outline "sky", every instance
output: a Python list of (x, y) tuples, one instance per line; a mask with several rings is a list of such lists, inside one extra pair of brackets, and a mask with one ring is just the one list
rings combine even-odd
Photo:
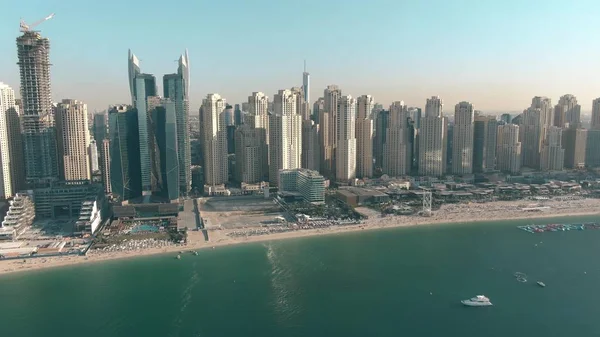
[(244, 102), (253, 91), (261, 91), (272, 97), (278, 90), (302, 85), (303, 59), (311, 75), (311, 102), (321, 96), (326, 85), (337, 84), (345, 94), (356, 96), (370, 94), (385, 106), (400, 100), (411, 106), (424, 107), (426, 98), (437, 94), (444, 100), (444, 111), (450, 112), (459, 101), (471, 101), (477, 110), (488, 112), (520, 111), (529, 106), (533, 96), (548, 96), (556, 104), (560, 96), (569, 93), (576, 96), (584, 111), (590, 110), (592, 100), (600, 96), (600, 53), (598, 16), (600, 0), (559, 1), (551, 0), (372, 0), (368, 1), (348, 0), (220, 0), (216, 1), (196, 0), (114, 0), (92, 1), (70, 0), (4, 1), (0, 14), (0, 79), (18, 91), (19, 83), (16, 46), (20, 18), (31, 24), (53, 12), (56, 17), (36, 27), (50, 40), (51, 75), (53, 100), (67, 98), (78, 99), (88, 104), (88, 110), (105, 110), (110, 104), (130, 103), (127, 72), (127, 53), (130, 48), (140, 59), (142, 72), (155, 74), (160, 84), (163, 74), (176, 72), (178, 58), (187, 47), (190, 57), (191, 79), (190, 101), (192, 112), (197, 110), (207, 93), (218, 93), (232, 104)]

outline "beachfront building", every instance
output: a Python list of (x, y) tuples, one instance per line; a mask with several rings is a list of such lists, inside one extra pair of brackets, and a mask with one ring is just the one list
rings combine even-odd
[(274, 97), (274, 110), (273, 114), (269, 116), (269, 176), (270, 186), (278, 186), (279, 172), (280, 170), (301, 168), (302, 138), (302, 116), (298, 114), (296, 106), (297, 102), (295, 93), (290, 90), (280, 90)]
[(316, 171), (304, 169), (292, 169), (290, 170), (283, 170), (279, 171), (279, 179), (280, 183), (279, 190), (282, 193), (298, 193), (307, 201), (313, 203), (321, 203), (325, 201), (325, 178)]
[(564, 155), (565, 151), (562, 146), (562, 133), (563, 131), (561, 127), (553, 126), (547, 130), (546, 138), (541, 155), (541, 169), (545, 171), (559, 171), (563, 169), (564, 163)]
[(494, 116), (484, 116), (476, 114), (474, 122), (473, 161), (473, 172), (477, 173), (488, 172), (494, 170), (496, 166), (497, 136), (498, 122)]
[(385, 143), (383, 144), (382, 167), (382, 172), (392, 177), (398, 177), (410, 174), (412, 154), (412, 147), (409, 141), (410, 136), (408, 124), (408, 111), (406, 106), (403, 101), (396, 101), (391, 104), (389, 110), (387, 124), (387, 128), (385, 131)]
[(320, 138), (321, 148), (321, 172), (326, 176), (334, 179), (336, 171), (336, 152), (338, 108), (338, 103), (342, 95), (341, 89), (336, 85), (328, 85), (324, 91), (323, 102), (323, 108), (320, 112), (319, 116), (320, 130), (321, 134)]
[(335, 157), (336, 155), (336, 180), (341, 183), (346, 184), (350, 183), (356, 176), (357, 151), (356, 128), (356, 101), (351, 95), (343, 96), (339, 99), (338, 104), (336, 126), (337, 131), (336, 148)]
[(203, 125), (203, 140), (204, 166), (205, 192), (210, 195), (217, 194), (226, 193), (225, 186), (228, 180), (228, 165), (226, 128), (224, 112), (226, 105), (226, 100), (216, 93), (214, 94), (208, 94), (204, 100), (200, 112)]
[(427, 100), (425, 112), (425, 116), (421, 118), (419, 134), (419, 145), (418, 174), (424, 176), (432, 176), (439, 177), (445, 175), (447, 162), (448, 122), (442, 113), (443, 103), (442, 99), (437, 96), (433, 96)]
[(35, 210), (33, 202), (30, 196), (24, 193), (17, 193), (10, 202), (9, 209), (0, 226), (0, 235), (2, 239), (7, 239), (12, 240), (17, 239), (19, 235), (31, 225), (35, 219)]
[(586, 155), (586, 151), (588, 130), (580, 128), (570, 128), (566, 129), (563, 129), (562, 143), (564, 151), (564, 168), (575, 169), (585, 167)]
[(520, 126), (513, 124), (498, 125), (497, 138), (497, 167), (500, 171), (518, 175), (521, 169), (521, 160), (522, 156), (521, 151), (521, 143), (519, 140), (520, 134), (519, 130)]
[(520, 133), (520, 139), (522, 143), (522, 166), (535, 169), (540, 169), (540, 158), (542, 141), (542, 137), (545, 132), (545, 128), (541, 123), (543, 119), (542, 117), (545, 115), (541, 109), (531, 107), (523, 111), (523, 119), (519, 129)]
[(91, 173), (90, 158), (88, 150), (90, 143), (87, 110), (87, 105), (80, 101), (68, 99), (64, 99), (56, 108), (56, 124), (58, 136), (58, 145), (60, 176), (61, 180), (71, 181), (91, 180)]
[(371, 95), (363, 95), (357, 98), (356, 113), (356, 135), (357, 151), (356, 176), (359, 178), (369, 178), (373, 176), (373, 152), (374, 130), (374, 123), (371, 114), (375, 104), (374, 99)]
[(473, 170), (473, 156), (474, 108), (471, 103), (463, 101), (455, 105), (455, 114), (453, 131), (452, 150), (452, 173), (456, 175), (463, 175), (472, 174)]

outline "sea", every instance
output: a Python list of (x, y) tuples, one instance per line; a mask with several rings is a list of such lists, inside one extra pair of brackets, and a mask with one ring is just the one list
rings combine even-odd
[[(367, 231), (247, 244), (199, 251), (198, 257), (188, 252), (177, 261), (175, 253), (4, 275), (0, 277), (0, 336), (89, 337), (121, 336), (125, 337), (214, 336), (308, 337), (359, 336), (478, 336), (497, 337), (600, 336), (600, 230), (557, 232), (533, 234), (517, 229), (517, 225), (600, 221), (599, 216), (421, 226)], [(476, 308), (463, 306), (459, 301), (481, 294), (489, 297), (494, 306)], [(519, 282), (515, 276), (516, 271), (526, 274), (527, 282)], [(538, 286), (536, 281), (544, 281), (546, 288)]]

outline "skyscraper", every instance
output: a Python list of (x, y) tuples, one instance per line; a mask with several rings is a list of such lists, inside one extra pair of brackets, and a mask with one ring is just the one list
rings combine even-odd
[(563, 130), (562, 145), (564, 152), (564, 165), (566, 168), (573, 169), (582, 168), (585, 166), (586, 156), (586, 151), (588, 130), (580, 128), (569, 128)]
[(338, 101), (336, 127), (337, 131), (336, 148), (336, 179), (338, 182), (347, 183), (356, 178), (357, 146), (356, 133), (356, 101), (351, 95), (341, 97)]
[[(307, 72), (306, 67), (306, 61), (304, 61), (303, 82), (302, 88), (303, 92), (304, 100), (307, 104), (310, 104), (310, 74)], [(307, 106), (307, 110), (311, 110), (308, 108)], [(310, 111), (307, 112), (310, 114)]]
[(190, 76), (189, 59), (187, 50), (180, 57), (178, 61), (178, 69), (176, 74), (171, 74), (163, 76), (163, 81), (164, 97), (172, 100), (175, 105), (177, 136), (178, 164), (179, 171), (178, 176), (180, 193), (186, 195), (191, 189), (191, 160), (189, 128), (189, 94)]
[(356, 176), (360, 178), (369, 178), (373, 176), (373, 151), (374, 129), (374, 123), (372, 117), (371, 117), (375, 102), (373, 97), (370, 95), (362, 95), (356, 99), (357, 104), (356, 111), (356, 131), (357, 153)]
[(27, 31), (17, 38), (18, 58), (18, 64), (20, 69), (21, 93), (23, 108), (20, 116), (21, 120), (23, 139), (23, 148), (26, 179), (29, 186), (45, 186), (49, 183), (58, 179), (58, 170), (56, 137), (51, 94), (49, 53), (50, 49), (50, 44), (48, 39), (41, 36), (40, 32), (32, 31)]
[(177, 115), (177, 104), (173, 101), (169, 99), (162, 99), (159, 106), (154, 107), (151, 112), (151, 124), (154, 146), (152, 155), (153, 159), (154, 175), (153, 194), (169, 200), (176, 200), (180, 195), (181, 180), (180, 179), (179, 161), (178, 140)]
[(301, 168), (302, 138), (302, 116), (297, 113), (297, 95), (290, 90), (280, 90), (274, 97), (274, 113), (269, 116), (269, 178), (271, 186), (279, 186), (279, 170)]
[(600, 98), (597, 98), (593, 100), (592, 105), (591, 129), (598, 130), (600, 130)]
[(264, 146), (265, 132), (265, 128), (252, 128), (247, 125), (237, 128), (235, 138), (236, 144), (235, 148), (236, 152), (236, 163), (234, 175), (235, 180), (240, 183), (255, 184), (263, 181), (266, 177), (267, 172), (265, 172), (263, 163), (267, 161), (267, 154)]
[[(106, 193), (111, 193), (110, 172), (110, 142), (108, 136), (108, 114), (104, 112), (104, 113), (95, 114), (93, 118), (93, 133), (96, 144), (99, 164), (99, 170), (101, 171), (102, 183)], [(105, 145), (105, 140), (107, 141)]]
[(407, 107), (403, 101), (397, 101), (392, 103), (389, 109), (389, 117), (388, 126), (386, 132), (386, 137), (382, 159), (383, 160), (382, 173), (386, 174), (392, 177), (399, 177), (409, 174), (411, 169), (412, 149), (412, 142), (409, 142), (410, 135), (408, 123), (409, 116)]
[(320, 168), (320, 156), (319, 133), (319, 125), (314, 122), (315, 121), (308, 119), (310, 120), (302, 120), (302, 167), (311, 170), (318, 171)]
[(204, 160), (205, 192), (212, 194), (224, 186), (228, 180), (228, 167), (227, 144), (225, 118), (224, 111), (226, 107), (226, 101), (218, 94), (208, 94), (203, 101), (201, 113), (204, 114), (202, 118), (204, 126), (203, 134)]
[(562, 147), (562, 133), (563, 131), (561, 127), (551, 126), (547, 131), (546, 138), (543, 147), (541, 155), (541, 169), (545, 171), (559, 171), (563, 169), (564, 163), (564, 155), (565, 151)]
[(518, 125), (512, 124), (498, 125), (497, 138), (497, 159), (498, 157), (497, 164), (498, 170), (515, 174), (519, 173), (521, 169), (521, 143), (519, 139), (520, 134)]
[(443, 101), (437, 96), (433, 96), (427, 100), (425, 111), (425, 116), (421, 118), (419, 137), (419, 160), (418, 169), (419, 175), (428, 176), (443, 176), (446, 172), (447, 142), (448, 144), (447, 125), (447, 120), (443, 115), (442, 111), (443, 105)]
[(80, 101), (68, 99), (64, 99), (57, 107), (56, 112), (56, 125), (58, 133), (58, 148), (60, 167), (60, 179), (68, 181), (91, 180), (91, 173), (90, 160), (88, 151), (89, 145), (89, 131), (88, 124), (87, 105)]
[(387, 132), (389, 124), (389, 111), (382, 110), (374, 113), (376, 123), (374, 140), (373, 151), (375, 162), (375, 168), (380, 171), (383, 167), (384, 159), (384, 152), (387, 135)]
[(523, 112), (522, 123), (519, 128), (520, 134), (519, 138), (522, 144), (522, 166), (534, 169), (540, 169), (540, 160), (541, 146), (542, 142), (541, 137), (545, 132), (541, 122), (545, 113), (542, 113), (542, 109), (530, 107)]
[(248, 107), (247, 124), (253, 129), (260, 129), (264, 131), (259, 134), (263, 139), (261, 140), (262, 152), (266, 159), (262, 163), (262, 172), (267, 178), (269, 173), (269, 150), (268, 146), (270, 141), (269, 136), (269, 125), (268, 96), (261, 92), (253, 92), (251, 96), (248, 97)]
[(452, 160), (452, 173), (459, 175), (472, 174), (473, 170), (473, 155), (474, 111), (473, 105), (471, 103), (463, 101), (455, 105), (455, 113), (453, 135), (453, 145), (452, 149), (453, 153)]
[[(338, 102), (342, 95), (341, 89), (336, 85), (328, 85), (324, 91), (324, 110), (320, 113), (327, 113), (327, 131), (325, 131), (325, 126), (320, 128), (321, 132), (327, 133), (327, 139), (325, 139), (321, 151), (323, 157), (322, 164), (324, 166), (321, 173), (325, 176), (331, 178), (335, 178), (336, 168), (336, 152), (337, 126)], [(324, 121), (320, 118), (318, 118), (321, 124)]]
[(125, 105), (117, 105), (109, 109), (108, 118), (109, 122), (110, 156), (110, 188), (116, 200), (121, 201), (125, 201), (142, 196), (142, 182), (140, 156), (138, 124), (138, 112), (135, 108)]
[(10, 120), (11, 118), (11, 113), (16, 113), (17, 106), (15, 105), (14, 90), (0, 81), (0, 199), (4, 199), (12, 197), (17, 191), (13, 190), (14, 186), (12, 171), (14, 151), (22, 151), (14, 147), (14, 139), (12, 139)]
[(141, 170), (142, 191), (148, 196), (151, 192), (152, 187), (151, 166), (151, 151), (150, 146), (152, 138), (148, 131), (151, 109), (148, 105), (148, 98), (157, 96), (156, 80), (154, 76), (150, 74), (145, 74), (141, 73), (138, 58), (129, 51), (129, 82), (133, 105), (137, 110), (140, 160)]
[(577, 102), (576, 97), (570, 94), (567, 94), (560, 97), (559, 103), (555, 106), (554, 115), (554, 126), (563, 128), (567, 126), (577, 128), (581, 126), (581, 121), (580, 117), (581, 111), (581, 106)]
[(478, 173), (487, 172), (495, 169), (496, 162), (497, 142), (496, 143), (497, 138), (498, 122), (494, 116), (485, 116), (476, 114), (474, 122), (473, 161), (473, 171)]

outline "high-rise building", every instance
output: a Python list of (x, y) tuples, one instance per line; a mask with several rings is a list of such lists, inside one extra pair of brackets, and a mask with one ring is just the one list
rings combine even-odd
[[(336, 158), (337, 154), (336, 150), (338, 134), (337, 128), (338, 124), (337, 122), (338, 116), (338, 102), (342, 95), (341, 89), (336, 85), (328, 85), (324, 91), (324, 112), (326, 112), (329, 119), (327, 123), (328, 127), (327, 134), (327, 138), (326, 142), (321, 150), (323, 156), (326, 156), (322, 162), (325, 167), (322, 172), (326, 177), (335, 178), (336, 168)], [(320, 130), (324, 130), (323, 126)]]
[(99, 155), (100, 161), (100, 168), (102, 176), (102, 183), (104, 188), (104, 192), (108, 194), (112, 193), (111, 179), (110, 172), (110, 141), (108, 138), (102, 140), (102, 146), (100, 156)]
[(579, 128), (569, 128), (563, 130), (562, 144), (564, 151), (564, 165), (566, 168), (573, 169), (581, 168), (585, 167), (586, 157), (586, 151), (588, 130)]
[(382, 110), (373, 114), (376, 116), (375, 121), (376, 121), (374, 141), (373, 148), (373, 152), (375, 163), (375, 168), (379, 170), (383, 169), (384, 157), (384, 153), (385, 145), (387, 137), (387, 132), (389, 124), (389, 111)]
[(600, 167), (600, 129), (589, 129), (587, 135), (585, 157), (585, 165), (588, 167)]
[(16, 114), (18, 109), (15, 103), (14, 90), (4, 83), (0, 82), (0, 199), (5, 199), (11, 197), (19, 191), (14, 190), (13, 173), (13, 165), (16, 165), (12, 161), (15, 151), (22, 152), (15, 145), (15, 139), (11, 138), (15, 135), (11, 131), (11, 118), (15, 118), (10, 114)]
[(150, 114), (152, 108), (148, 103), (148, 98), (157, 96), (156, 78), (150, 74), (145, 74), (141, 73), (138, 59), (130, 50), (128, 59), (129, 65), (129, 79), (130, 91), (132, 95), (132, 99), (133, 107), (137, 109), (139, 143), (142, 189), (145, 195), (149, 195), (152, 189), (151, 162), (151, 155), (152, 149), (150, 149), (152, 136), (149, 132)]
[(176, 74), (171, 74), (163, 76), (163, 81), (164, 97), (172, 100), (175, 104), (177, 135), (178, 165), (179, 172), (178, 175), (180, 193), (186, 195), (191, 189), (191, 155), (189, 129), (189, 96), (190, 76), (189, 59), (187, 50), (180, 57), (178, 61), (178, 69)]
[(512, 120), (511, 114), (507, 113), (505, 113), (500, 116), (500, 121), (505, 123), (506, 124), (510, 124)]
[(374, 129), (374, 123), (372, 117), (372, 113), (375, 103), (374, 98), (370, 95), (363, 95), (357, 98), (356, 115), (356, 133), (357, 151), (356, 176), (360, 178), (369, 178), (373, 176), (373, 151)]
[(348, 95), (340, 98), (338, 102), (336, 126), (337, 131), (336, 148), (336, 180), (343, 183), (347, 183), (356, 178), (357, 146), (356, 133), (356, 101), (352, 96)]
[(598, 130), (600, 130), (600, 98), (597, 98), (593, 100), (592, 105), (591, 129)]
[(409, 174), (412, 166), (412, 142), (410, 142), (409, 121), (409, 115), (408, 110), (403, 101), (397, 101), (392, 103), (389, 109), (389, 117), (385, 143), (383, 147), (383, 159), (382, 173), (395, 177), (403, 176)]
[(497, 138), (498, 122), (494, 116), (475, 115), (474, 127), (473, 156), (473, 171), (479, 173), (491, 171), (495, 169), (496, 164)]
[(463, 101), (455, 105), (455, 113), (453, 135), (452, 173), (458, 175), (473, 174), (473, 158), (474, 116), (474, 109), (471, 103)]
[(314, 102), (313, 106), (312, 115), (312, 119), (318, 124), (320, 124), (320, 120), (319, 117), (321, 112), (325, 110), (325, 101), (323, 97), (321, 97), (316, 101)]
[(208, 94), (203, 101), (202, 108), (204, 131), (203, 130), (204, 162), (205, 192), (212, 194), (227, 183), (229, 174), (228, 169), (227, 143), (225, 117), (224, 111), (226, 107), (226, 101), (218, 94)]
[(446, 173), (447, 161), (447, 150), (448, 136), (447, 127), (448, 123), (442, 112), (443, 102), (438, 96), (433, 96), (427, 100), (425, 111), (425, 116), (421, 118), (419, 134), (419, 151), (418, 174), (424, 176), (442, 176)]
[(564, 155), (565, 151), (562, 146), (562, 133), (563, 131), (561, 127), (553, 126), (548, 128), (546, 136), (541, 154), (541, 169), (545, 171), (559, 171), (563, 169), (564, 165)]
[(90, 159), (90, 169), (92, 173), (95, 173), (99, 171), (99, 156), (98, 154), (96, 141), (94, 139), (90, 140), (90, 144), (88, 148), (88, 155)]
[(236, 159), (234, 177), (238, 183), (255, 184), (265, 180), (267, 172), (265, 172), (263, 163), (267, 161), (267, 154), (264, 146), (265, 132), (265, 128), (251, 128), (247, 124), (236, 129), (235, 142), (236, 140), (235, 153)]
[(50, 62), (49, 58), (50, 44), (48, 39), (41, 36), (40, 32), (32, 31), (27, 31), (17, 38), (18, 58), (18, 64), (20, 69), (21, 93), (23, 108), (20, 114), (22, 129), (24, 162), (27, 184), (32, 187), (46, 186), (50, 183), (57, 180), (59, 175), (57, 156), (56, 134), (51, 94), (50, 73)]
[(520, 134), (519, 138), (522, 144), (522, 166), (534, 169), (539, 169), (540, 167), (541, 144), (543, 143), (541, 137), (545, 133), (543, 125), (541, 123), (545, 114), (541, 109), (531, 107), (523, 111), (523, 115), (522, 123), (519, 128)]
[(138, 112), (135, 108), (125, 105), (117, 105), (109, 109), (108, 118), (109, 122), (110, 156), (110, 188), (115, 199), (119, 201), (125, 201), (140, 197), (142, 194), (142, 182), (140, 158), (139, 138), (138, 127)]
[(279, 170), (301, 168), (302, 140), (302, 116), (297, 113), (297, 94), (289, 90), (280, 90), (274, 97), (274, 110), (273, 114), (269, 116), (269, 174), (270, 186), (279, 186)]
[(314, 122), (315, 121), (308, 119), (310, 120), (302, 120), (302, 167), (311, 170), (318, 171), (320, 168), (320, 157), (319, 134), (319, 125)]
[(150, 127), (152, 130), (150, 134), (153, 136), (152, 156), (153, 160), (153, 194), (168, 200), (177, 200), (180, 195), (180, 189), (181, 185), (179, 165), (178, 136), (179, 131), (177, 127), (177, 103), (169, 99), (162, 99), (159, 106), (155, 106), (151, 111), (151, 123)]
[[(306, 61), (304, 61), (303, 82), (302, 88), (303, 92), (304, 101), (308, 104), (310, 104), (310, 74), (307, 72), (306, 67)], [(307, 105), (306, 111), (308, 109), (307, 113), (310, 117), (310, 110)], [(304, 118), (307, 119), (309, 118)]]
[(269, 147), (268, 149), (269, 141), (269, 112), (268, 107), (269, 105), (268, 96), (261, 92), (253, 92), (251, 96), (248, 97), (248, 107), (247, 124), (253, 129), (261, 129), (264, 131), (259, 134), (264, 137), (261, 142), (263, 149), (261, 150), (266, 158), (262, 163), (262, 171), (264, 175), (268, 177), (269, 171)]
[(567, 94), (560, 97), (559, 103), (555, 106), (554, 113), (554, 126), (563, 128), (567, 126), (577, 128), (581, 126), (581, 106), (577, 102), (576, 97), (570, 94)]
[(520, 134), (518, 125), (512, 124), (505, 124), (503, 125), (499, 125), (497, 129), (497, 167), (499, 171), (515, 174), (519, 173), (521, 169), (521, 143), (519, 140)]
[(419, 129), (420, 125), (420, 121), (422, 116), (422, 112), (421, 108), (414, 107), (410, 107), (408, 108), (407, 109), (408, 113), (408, 117), (414, 122), (414, 125), (413, 125), (415, 129)]
[(87, 105), (80, 101), (68, 99), (64, 99), (57, 107), (56, 112), (56, 125), (58, 133), (58, 147), (59, 159), (61, 171), (60, 179), (68, 181), (91, 180), (91, 175), (90, 160), (88, 150), (90, 143), (87, 109)]

